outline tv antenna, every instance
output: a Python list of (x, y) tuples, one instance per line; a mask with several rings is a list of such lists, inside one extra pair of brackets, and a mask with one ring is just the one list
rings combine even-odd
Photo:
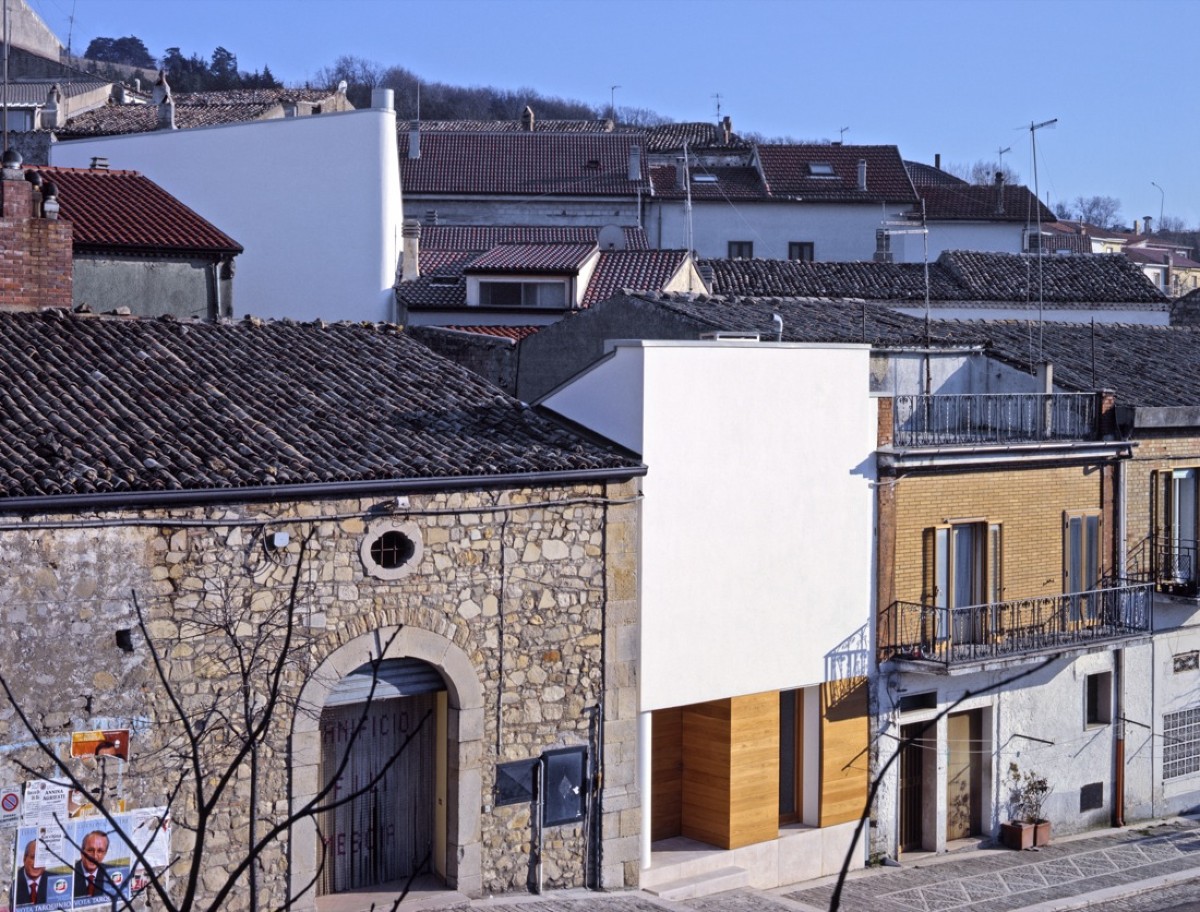
[(623, 87), (620, 85), (610, 85), (610, 116), (615, 122), (615, 91)]
[(998, 170), (1002, 172), (1003, 170), (1003, 155), (1012, 151), (1011, 145), (1008, 147), (998, 148), (997, 157), (998, 155)]
[(722, 97), (721, 93), (717, 92), (710, 96), (716, 100), (716, 119), (719, 124), (721, 120), (721, 101)]
[[(1038, 356), (1040, 360), (1043, 356), (1044, 323), (1043, 318), (1044, 299), (1043, 288), (1043, 265), (1045, 245), (1042, 238), (1041, 205), (1035, 205), (1035, 210), (1038, 240), (1038, 303), (1039, 325)], [(1031, 151), (1033, 162), (1033, 171), (1035, 186), (1035, 200), (1040, 201), (1040, 188), (1038, 180), (1038, 166), (1036, 146), (1036, 139), (1037, 131), (1044, 128), (1053, 128), (1057, 123), (1058, 119), (1054, 118), (1037, 123), (1030, 122), (1029, 130), (1031, 141)]]
[(844, 126), (839, 129), (839, 145), (844, 141), (844, 134), (851, 128), (848, 126)]

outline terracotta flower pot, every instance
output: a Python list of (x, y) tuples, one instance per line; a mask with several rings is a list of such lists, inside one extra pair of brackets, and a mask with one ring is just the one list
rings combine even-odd
[(1047, 820), (1038, 820), (1034, 825), (1035, 831), (1034, 844), (1039, 847), (1051, 845), (1051, 823)]
[(1001, 841), (1006, 847), (1016, 850), (1023, 850), (1032, 848), (1035, 844), (1036, 825), (1022, 822), (1012, 821), (1007, 823), (1001, 823), (1000, 829)]

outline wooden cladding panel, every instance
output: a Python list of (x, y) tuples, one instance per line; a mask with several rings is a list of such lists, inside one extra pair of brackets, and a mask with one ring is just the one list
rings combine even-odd
[(868, 787), (868, 712), (866, 679), (832, 682), (821, 686), (821, 769), (819, 826), (825, 827), (859, 819), (865, 806)]
[(776, 838), (778, 834), (779, 721), (779, 700), (777, 691), (704, 703), (684, 708), (682, 725), (683, 783), (682, 832), (686, 836), (725, 848), (734, 848)]
[(652, 719), (651, 839), (655, 841), (682, 835), (682, 800), (683, 778), (682, 729), (683, 711), (679, 708), (654, 711)]

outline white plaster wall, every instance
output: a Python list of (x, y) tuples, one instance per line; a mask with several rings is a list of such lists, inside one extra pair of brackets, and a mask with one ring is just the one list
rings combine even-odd
[(606, 225), (635, 226), (639, 225), (637, 197), (633, 193), (626, 197), (592, 198), (498, 198), (482, 196), (477, 198), (405, 193), (410, 217), (426, 221), (428, 210), (436, 211), (439, 225), (516, 225), (539, 226), (578, 226), (601, 227)]
[[(643, 487), (641, 711), (805, 685), (868, 670), (871, 641), (868, 629), (872, 600), (876, 405), (868, 393), (868, 349), (864, 346), (828, 347), (762, 343), (617, 342), (616, 353), (545, 400), (548, 407), (633, 447), (639, 441), (631, 419), (641, 409), (640, 450), (650, 469)], [(620, 400), (637, 392), (639, 370), (642, 402)]]
[[(985, 835), (996, 835), (1000, 823), (1009, 820), (1010, 764), (1015, 762), (1020, 770), (1045, 775), (1053, 786), (1044, 808), (1057, 837), (1107, 825), (1112, 815), (1115, 725), (1086, 725), (1086, 676), (1114, 670), (1113, 651), (1101, 651), (1068, 659), (1056, 659), (1044, 665), (1038, 660), (997, 671), (966, 674), (949, 679), (933, 675), (886, 673), (878, 678), (879, 715), (877, 722), (880, 768), (896, 752), (901, 725), (931, 720), (962, 699), (951, 711), (984, 710), (984, 743), (976, 746), (986, 767), (983, 821)], [(877, 823), (871, 850), (894, 855), (899, 828), (899, 763), (893, 763), (884, 775), (877, 799)], [(945, 846), (945, 781), (949, 751), (943, 719), (936, 748), (938, 849)], [(898, 708), (901, 696), (936, 691), (938, 708), (900, 714)], [(1104, 806), (1098, 810), (1080, 812), (1080, 788), (1095, 781), (1104, 783)]]
[(87, 167), (93, 156), (107, 156), (111, 168), (139, 170), (244, 246), (246, 251), (236, 259), (235, 314), (279, 318), (380, 321), (393, 319), (392, 287), (400, 250), (401, 205), (394, 110), (368, 109), (343, 113), (56, 143), (51, 149), (52, 165)]
[[(904, 205), (803, 203), (799, 202), (752, 203), (736, 201), (732, 202), (693, 202), (693, 247), (701, 258), (727, 258), (729, 241), (753, 241), (755, 258), (787, 259), (789, 242), (814, 242), (814, 258), (819, 261), (870, 261), (876, 250), (876, 231), (885, 220), (895, 220)], [(666, 249), (686, 249), (684, 202), (673, 200), (650, 203), (645, 224), (651, 246)]]
[[(1046, 303), (1041, 312), (1041, 318), (1047, 322), (1087, 324), (1094, 320), (1098, 323), (1130, 323), (1140, 325), (1170, 325), (1170, 314), (1164, 310), (1156, 311), (1151, 310), (1085, 309), (1074, 307), (1059, 309), (1052, 303)], [(1036, 322), (1039, 316), (1036, 304), (1032, 307), (983, 306), (975, 307), (935, 306), (930, 309), (931, 318), (935, 320), (1015, 320)], [(923, 319), (925, 315), (924, 305), (891, 307), (896, 312)]]
[(1163, 779), (1164, 716), (1169, 713), (1200, 707), (1200, 671), (1175, 671), (1174, 660), (1176, 655), (1200, 650), (1200, 608), (1194, 600), (1158, 595), (1155, 602), (1155, 626), (1159, 631), (1155, 636), (1142, 681), (1149, 681), (1153, 701), (1152, 718), (1147, 718), (1147, 713), (1134, 717), (1140, 722), (1153, 725), (1153, 735), (1147, 738), (1143, 729), (1137, 732), (1148, 742), (1144, 750), (1150, 755), (1146, 761), (1151, 773), (1154, 791), (1152, 813), (1145, 816), (1158, 816), (1193, 811), (1200, 803), (1200, 772), (1169, 779)]
[[(1018, 253), (1023, 252), (1025, 224), (1014, 222), (931, 222), (928, 226), (928, 257), (931, 264), (942, 252), (959, 250), (974, 251)], [(896, 262), (920, 263), (924, 261), (925, 253), (923, 239), (920, 235), (894, 235), (891, 240), (891, 249)]]

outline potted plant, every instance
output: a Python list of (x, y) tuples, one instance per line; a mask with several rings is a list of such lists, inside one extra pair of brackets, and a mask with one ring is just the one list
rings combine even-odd
[(1043, 815), (1044, 803), (1052, 789), (1046, 777), (1028, 771), (1022, 772), (1014, 761), (1009, 766), (1011, 821), (1001, 824), (1001, 840), (1008, 848), (1023, 849), (1051, 844), (1051, 824)]

